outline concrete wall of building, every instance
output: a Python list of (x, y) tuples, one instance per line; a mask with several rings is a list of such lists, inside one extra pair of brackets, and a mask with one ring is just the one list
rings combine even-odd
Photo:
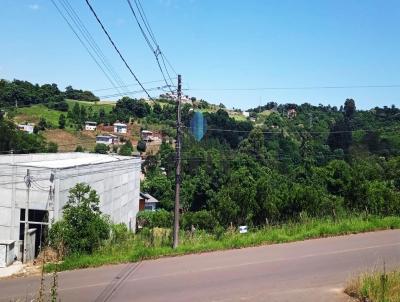
[[(28, 168), (33, 179), (33, 183), (30, 189), (29, 204), (29, 209), (45, 210), (49, 211), (49, 222), (53, 219), (58, 220), (62, 215), (62, 209), (68, 199), (69, 191), (76, 183), (83, 182), (88, 184), (99, 193), (101, 211), (109, 216), (114, 223), (125, 223), (131, 230), (135, 230), (136, 222), (136, 215), (139, 210), (140, 170), (140, 159), (132, 158), (110, 162), (82, 165), (68, 168), (54, 169), (13, 165), (18, 159), (26, 161), (44, 161), (60, 159), (79, 159), (79, 154), (70, 153), (66, 154), (58, 154), (33, 155), (14, 156), (0, 156), (0, 240), (19, 240), (19, 230), (21, 209), (25, 209), (27, 197), (27, 186), (23, 180)], [(55, 176), (53, 182), (49, 181), (52, 171)], [(54, 189), (54, 194), (50, 191), (50, 187)]]
[(56, 207), (54, 213), (56, 221), (62, 214), (62, 208), (65, 204), (69, 195), (68, 190), (77, 183), (83, 182), (89, 184), (99, 194), (100, 200), (100, 208), (102, 212), (110, 216), (111, 220), (116, 223), (124, 223), (133, 230), (136, 223), (136, 215), (139, 210), (139, 204), (138, 204), (140, 188), (140, 162), (136, 159), (127, 161), (99, 164), (60, 170), (56, 178), (56, 191), (59, 193), (55, 203)]

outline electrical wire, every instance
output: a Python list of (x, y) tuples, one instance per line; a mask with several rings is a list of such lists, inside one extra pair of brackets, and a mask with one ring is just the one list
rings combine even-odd
[(92, 6), (89, 2), (89, 0), (85, 0), (85, 1), (89, 8), (92, 13), (101, 27), (103, 31), (119, 56), (124, 63), (126, 67), (129, 71), (130, 73), (139, 85), (145, 92), (149, 99), (153, 100), (153, 99), (147, 91), (134, 72), (124, 57), (106, 29)]
[(337, 86), (310, 86), (288, 87), (266, 87), (244, 88), (189, 88), (184, 89), (182, 90), (193, 91), (248, 91), (271, 90), (307, 90), (330, 89), (354, 89), (377, 88), (400, 88), (400, 84), (390, 84), (388, 85), (359, 85)]
[(67, 24), (76, 37), (85, 49), (89, 55), (102, 72), (114, 88), (119, 91), (116, 84), (114, 82), (108, 74), (104, 69), (103, 67), (98, 61), (89, 49), (89, 48), (84, 42), (62, 11), (56, 3), (55, 0), (51, 0), (51, 1), (61, 16)]
[[(95, 92), (102, 91), (111, 90), (115, 89), (112, 87), (110, 87), (108, 88), (93, 89), (89, 91)], [(164, 82), (164, 80), (153, 80), (155, 81), (151, 81), (143, 82), (143, 84), (149, 84), (153, 83)], [(135, 86), (140, 86), (137, 84), (130, 84), (126, 85), (126, 87)], [(177, 78), (172, 78), (175, 79)], [(120, 88), (119, 86), (118, 88)]]
[[(125, 93), (124, 94), (118, 93), (107, 95), (99, 96), (104, 99), (108, 98), (121, 96), (125, 95), (129, 95), (136, 94), (144, 92), (143, 90), (138, 90), (134, 91), (128, 91)], [(156, 91), (160, 90), (164, 91), (164, 88), (169, 88), (170, 86), (169, 84), (168, 86), (164, 86), (149, 88), (147, 88), (147, 91)]]
[[(132, 5), (131, 0), (127, 0), (130, 10), (139, 28), (141, 33), (150, 49), (154, 55), (156, 60), (157, 65), (162, 75), (166, 85), (168, 86), (173, 84), (170, 76), (168, 75), (171, 81), (170, 85), (166, 78), (166, 76), (162, 67), (158, 56), (162, 53), (159, 46), (154, 37), (154, 34), (149, 29), (149, 27), (144, 18), (137, 3), (137, 1), (135, 1), (136, 6), (143, 21), (147, 30), (149, 33), (155, 45), (155, 47), (154, 48), (151, 42), (143, 28), (140, 22)], [(170, 89), (171, 93), (173, 93), (172, 89)]]
[(120, 86), (117, 88), (125, 88), (126, 90), (126, 85), (119, 75), (112, 66), (107, 58), (97, 43), (84, 24), (79, 16), (71, 5), (68, 0), (60, 0), (64, 8), (79, 30), (92, 49), (100, 59), (103, 64), (113, 77)]

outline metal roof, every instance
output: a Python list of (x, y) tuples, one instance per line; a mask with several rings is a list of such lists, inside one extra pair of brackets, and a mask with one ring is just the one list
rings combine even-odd
[[(140, 163), (140, 160), (129, 156), (109, 155), (105, 154), (85, 153), (74, 152), (72, 153), (38, 154), (14, 155), (14, 160), (10, 159), (8, 163), (4, 162), (4, 164), (20, 166), (33, 167), (43, 168), (58, 169), (68, 168), (72, 167), (108, 163), (117, 162), (125, 160), (136, 160)], [(0, 163), (5, 159), (4, 156), (10, 157), (10, 155), (0, 155)]]
[(160, 201), (158, 200), (149, 194), (147, 193), (140, 192), (140, 196), (144, 198), (145, 199), (145, 203), (157, 203)]

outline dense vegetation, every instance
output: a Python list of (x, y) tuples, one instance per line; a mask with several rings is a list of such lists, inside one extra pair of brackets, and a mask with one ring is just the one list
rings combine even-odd
[[(192, 222), (183, 224), (187, 229), (193, 224), (200, 228), (207, 228), (204, 224), (200, 226), (200, 220), (210, 221), (214, 228), (244, 224), (255, 226), (296, 221), (305, 216), (338, 218), (343, 215), (364, 213), (383, 216), (400, 214), (400, 138), (399, 134), (400, 110), (394, 106), (357, 111), (355, 100), (349, 99), (340, 107), (287, 104), (278, 104), (274, 102), (249, 110), (251, 118), (240, 121), (230, 117), (223, 105), (215, 106), (203, 101), (195, 101), (193, 107), (186, 103), (181, 110), (184, 128), (181, 202), (183, 213), (193, 213)], [(123, 97), (111, 108), (91, 106), (84, 102), (67, 103), (66, 113), (58, 116), (58, 127), (81, 129), (83, 124), (87, 120), (110, 124), (116, 121), (129, 122), (134, 120), (144, 128), (151, 124), (169, 138), (175, 135), (176, 110), (173, 101), (161, 100), (154, 102)], [(174, 196), (175, 151), (170, 141), (165, 139), (158, 154), (147, 156), (142, 168), (147, 177), (141, 187), (160, 200), (162, 209), (172, 211)], [(23, 104), (36, 104), (46, 99), (47, 104), (59, 102), (51, 99), (56, 96), (64, 103), (64, 98), (79, 98), (87, 93), (67, 87), (66, 92), (60, 92), (56, 84), (39, 86), (17, 80), (10, 82), (2, 80), (0, 84), (0, 103), (14, 104), (16, 99)], [(9, 121), (3, 119), (1, 127), (6, 127), (0, 146), (2, 150), (21, 149), (34, 152), (56, 149), (46, 144), (39, 134), (49, 125), (43, 119), (37, 126), (37, 134), (30, 136), (16, 131)], [(199, 142), (194, 139), (189, 130), (190, 120), (193, 113), (191, 109), (203, 111), (208, 127), (205, 137)], [(128, 144), (119, 150), (121, 154), (131, 155), (133, 147)], [(108, 152), (98, 145), (97, 152)], [(140, 149), (144, 150), (146, 145), (140, 144)]]
[[(206, 211), (223, 227), (245, 224), (255, 226), (296, 221), (305, 216), (334, 218), (351, 213), (363, 213), (386, 216), (400, 214), (400, 181), (399, 174), (400, 160), (399, 154), (400, 138), (398, 134), (399, 110), (393, 106), (364, 111), (356, 110), (354, 100), (348, 99), (340, 110), (334, 107), (290, 104), (290, 109), (296, 109), (296, 116), (288, 118), (284, 112), (289, 108), (282, 106), (284, 114), (272, 108), (261, 124), (257, 121), (256, 127), (247, 122), (238, 122), (229, 117), (224, 110), (206, 114), (210, 130), (201, 142), (197, 142), (187, 133), (183, 145), (182, 207), (184, 212)], [(146, 160), (143, 167), (147, 177), (143, 184), (143, 189), (161, 200), (162, 208), (172, 210), (174, 175), (174, 151), (168, 144), (163, 144), (160, 153)]]
[(45, 84), (43, 85), (33, 84), (27, 81), (15, 80), (9, 81), (0, 78), (0, 107), (15, 106), (24, 106), (38, 104), (45, 104), (50, 107), (62, 111), (68, 111), (68, 106), (64, 100), (66, 98), (77, 100), (92, 101), (97, 101), (100, 99), (91, 92), (73, 89), (71, 86), (66, 87), (65, 93), (61, 91), (56, 84)]
[(51, 142), (47, 143), (46, 141), (40, 133), (29, 134), (25, 132), (18, 130), (16, 126), (13, 122), (9, 120), (4, 118), (0, 112), (0, 154), (12, 152), (17, 153), (27, 153), (48, 152), (52, 153), (57, 152), (58, 148), (57, 144)]

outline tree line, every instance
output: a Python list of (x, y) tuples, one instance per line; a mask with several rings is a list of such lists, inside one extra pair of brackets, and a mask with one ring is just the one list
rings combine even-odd
[(74, 89), (70, 86), (66, 87), (65, 91), (61, 91), (55, 83), (41, 85), (37, 84), (33, 84), (28, 81), (24, 81), (15, 79), (12, 81), (8, 81), (4, 79), (0, 79), (0, 107), (21, 106), (27, 106), (37, 104), (43, 104), (47, 105), (51, 108), (62, 111), (68, 111), (68, 106), (64, 100), (69, 99), (88, 101), (99, 101), (99, 98), (95, 96), (92, 92)]
[[(393, 106), (368, 110), (357, 110), (354, 100), (348, 99), (340, 109), (324, 106), (314, 106), (307, 104), (292, 106), (297, 112), (297, 116), (291, 119), (278, 112), (271, 113), (262, 125), (242, 124), (232, 119), (221, 110), (206, 116), (210, 130), (202, 141), (198, 142), (189, 134), (185, 135), (182, 154), (183, 164), (181, 201), (183, 212), (206, 213), (223, 227), (245, 224), (255, 226), (293, 221), (306, 217), (338, 217), (351, 214), (400, 215), (400, 162), (399, 110)], [(164, 142), (158, 154), (147, 158), (143, 165), (146, 178), (142, 188), (159, 199), (163, 209), (172, 211), (174, 196), (175, 155), (172, 147)]]

